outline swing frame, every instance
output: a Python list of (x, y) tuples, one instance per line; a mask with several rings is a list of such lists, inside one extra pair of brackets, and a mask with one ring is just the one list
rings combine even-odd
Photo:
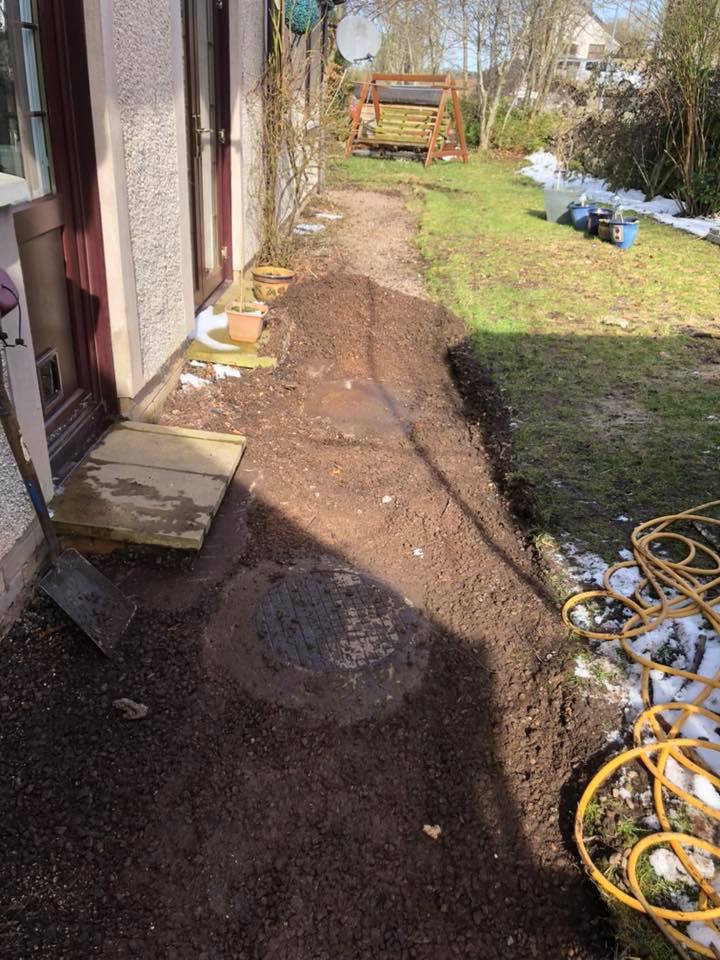
[[(349, 156), (355, 147), (407, 149), (425, 152), (424, 167), (428, 167), (436, 158), (451, 157), (468, 163), (468, 155), (456, 81), (451, 75), (417, 74), (382, 74), (372, 73), (363, 81), (358, 100), (352, 109), (350, 130), (345, 149), (345, 156)], [(412, 104), (382, 104), (378, 89), (380, 84), (396, 84), (395, 89), (429, 87), (440, 91), (438, 106), (420, 106)], [(375, 129), (361, 130), (363, 109), (369, 104), (373, 106)], [(454, 132), (455, 141), (450, 140)]]

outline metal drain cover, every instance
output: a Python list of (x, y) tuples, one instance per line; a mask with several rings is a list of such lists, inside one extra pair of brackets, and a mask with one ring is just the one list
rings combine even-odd
[(272, 656), (285, 664), (322, 672), (362, 669), (377, 664), (405, 645), (404, 638), (415, 614), (402, 600), (377, 583), (359, 574), (345, 571), (318, 571), (287, 576), (272, 587), (257, 606), (255, 622), (259, 637), (265, 640)]

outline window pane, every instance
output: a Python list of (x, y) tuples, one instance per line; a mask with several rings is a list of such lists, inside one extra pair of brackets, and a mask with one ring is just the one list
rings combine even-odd
[(36, 55), (35, 36), (36, 30), (21, 27), (22, 47), (27, 94), (27, 107), (30, 112), (42, 111), (43, 107), (40, 90), (40, 83)]
[(32, 198), (45, 195), (53, 190), (52, 169), (40, 56), (37, 22), (33, 0), (0, 0), (0, 171), (26, 178)]
[(37, 183), (33, 185), (36, 189), (33, 190), (33, 196), (41, 196), (52, 192), (52, 187), (50, 163), (47, 151), (45, 120), (41, 115), (30, 118), (32, 135), (32, 151), (35, 162), (37, 177)]

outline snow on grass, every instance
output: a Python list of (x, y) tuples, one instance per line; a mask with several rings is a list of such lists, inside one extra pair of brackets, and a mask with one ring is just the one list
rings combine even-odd
[(699, 944), (708, 947), (714, 946), (720, 950), (720, 933), (713, 924), (708, 924), (702, 921), (694, 921), (689, 923), (686, 929), (686, 935)]
[[(657, 876), (671, 884), (682, 883), (692, 884), (691, 878), (674, 852), (665, 848), (656, 848), (649, 856), (650, 863)], [(713, 859), (698, 851), (688, 851), (688, 859), (700, 876), (707, 880), (713, 880), (715, 873), (715, 868)]]
[[(720, 639), (701, 614), (676, 620), (665, 620), (656, 628), (629, 640), (628, 644), (635, 653), (659, 664), (689, 671), (711, 678), (720, 672)], [(575, 677), (585, 680), (595, 680), (609, 698), (622, 701), (630, 708), (630, 720), (644, 709), (640, 691), (641, 667), (636, 662), (627, 660), (617, 641), (601, 641), (580, 653), (576, 660)], [(580, 550), (568, 541), (559, 545), (555, 555), (557, 562), (573, 578), (576, 591), (601, 588), (608, 565), (599, 555)], [(706, 689), (704, 684), (668, 674), (659, 668), (650, 672), (653, 703), (690, 703)], [(666, 771), (669, 779), (710, 807), (720, 810), (720, 794), (703, 776), (691, 774), (670, 759)], [(599, 603), (576, 608), (572, 617), (578, 627), (613, 634), (620, 628), (616, 611), (605, 612), (601, 597)], [(691, 714), (684, 720), (679, 734), (684, 737), (706, 740), (711, 743), (720, 743), (720, 723), (698, 714)], [(631, 598), (642, 579), (638, 567), (620, 568), (610, 579), (613, 591)], [(720, 776), (720, 752), (700, 749), (696, 752), (710, 770)], [(715, 690), (703, 701), (704, 708), (720, 713), (720, 690)], [(607, 674), (598, 662), (603, 660), (615, 666), (622, 665), (622, 679), (618, 681), (618, 673)], [(664, 717), (670, 725), (679, 719), (678, 711), (665, 711)], [(619, 554), (623, 561), (632, 561), (632, 552), (625, 550)]]
[[(679, 217), (681, 207), (676, 201), (662, 197), (657, 197), (649, 201), (645, 200), (643, 193), (637, 190), (612, 191), (604, 181), (591, 177), (574, 176), (564, 180), (562, 186), (578, 187), (578, 193), (584, 193), (591, 199), (607, 203), (619, 198), (623, 208), (647, 215), (660, 222), (702, 238), (707, 237), (711, 230), (720, 227), (720, 218), (699, 218)], [(530, 163), (519, 172), (545, 187), (555, 186), (557, 182), (557, 165), (554, 155), (545, 151), (537, 151), (526, 158)]]

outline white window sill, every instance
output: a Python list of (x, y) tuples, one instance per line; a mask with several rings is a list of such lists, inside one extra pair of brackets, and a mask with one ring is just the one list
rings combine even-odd
[(0, 172), (0, 207), (22, 203), (30, 200), (30, 195), (26, 179)]

